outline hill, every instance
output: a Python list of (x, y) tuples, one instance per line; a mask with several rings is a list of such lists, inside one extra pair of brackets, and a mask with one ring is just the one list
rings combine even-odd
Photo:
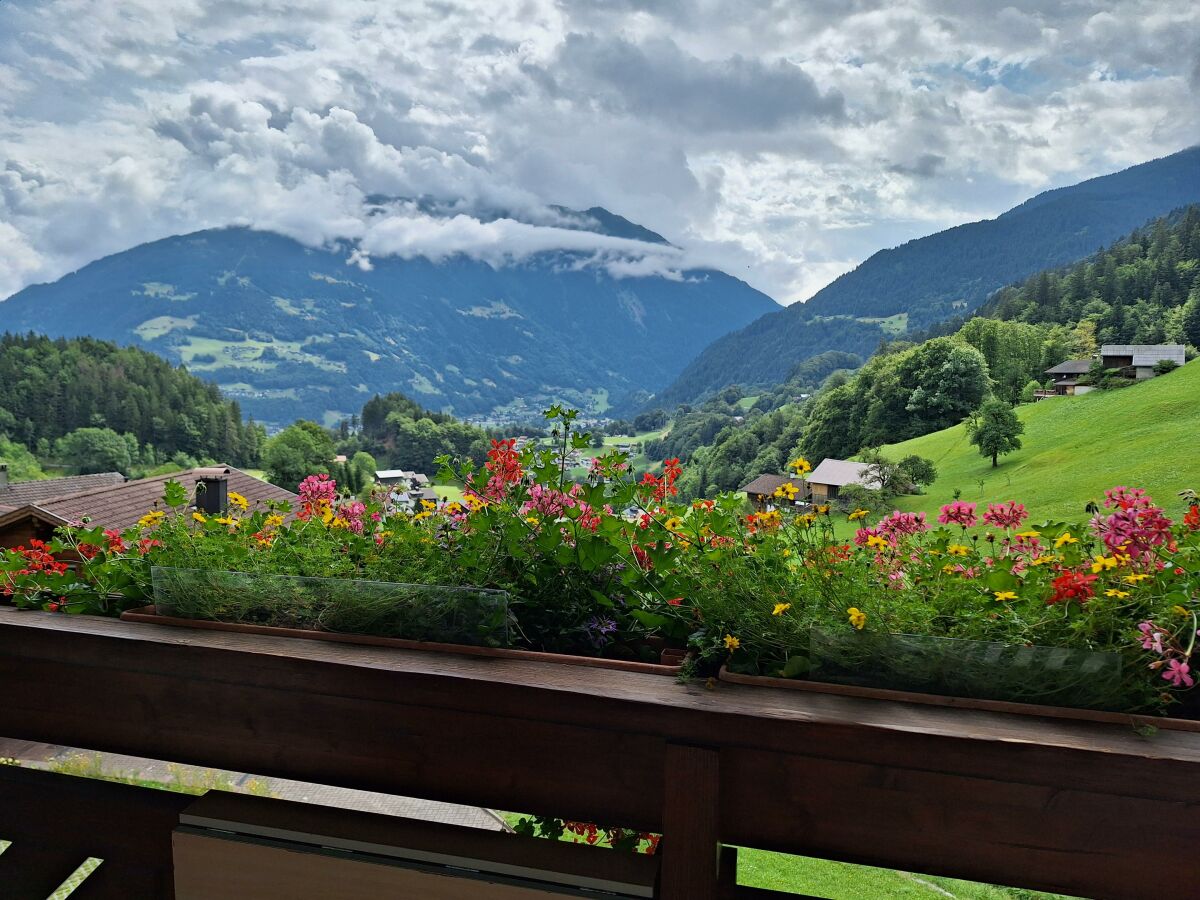
[(57, 440), (77, 430), (103, 428), (131, 437), (133, 453), (141, 453), (149, 466), (180, 453), (191, 458), (212, 458), (237, 465), (254, 465), (263, 436), (261, 427), (244, 421), (238, 403), (222, 397), (218, 389), (148, 351), (88, 338), (53, 340), (43, 336), (0, 334), (0, 438), (6, 436), (45, 457)]
[[(550, 401), (562, 400), (596, 413), (624, 394), (664, 386), (710, 341), (778, 307), (770, 298), (718, 270), (689, 270), (676, 279), (662, 276), (616, 277), (577, 253), (538, 253), (517, 264), (495, 265), (459, 254), (435, 263), (427, 258), (373, 257), (369, 270), (350, 261), (348, 248), (315, 249), (275, 234), (231, 227), (168, 238), (104, 258), (51, 284), (29, 287), (2, 303), (5, 328), (61, 336), (87, 335), (140, 345), (219, 385), (258, 419), (279, 425), (298, 417), (334, 420), (358, 410), (371, 395), (400, 389), (430, 408), (462, 415), (530, 417)], [(665, 239), (605, 210), (573, 213), (564, 226), (661, 247)]]
[(996, 218), (963, 225), (874, 254), (857, 268), (834, 281), (807, 302), (772, 312), (742, 329), (720, 338), (687, 365), (678, 378), (651, 402), (667, 407), (693, 401), (732, 382), (748, 386), (780, 383), (798, 361), (829, 349), (861, 354), (887, 334), (885, 328), (922, 329), (946, 319), (969, 314), (1002, 287), (1046, 269), (1062, 266), (1091, 254), (1151, 220), (1187, 204), (1200, 202), (1200, 147), (1193, 148), (1116, 173), (1040, 194)]
[(900, 498), (899, 508), (933, 514), (959, 490), (963, 500), (976, 502), (1014, 500), (1028, 504), (1037, 516), (1083, 518), (1088, 499), (1102, 499), (1104, 490), (1115, 485), (1142, 486), (1171, 512), (1181, 513), (1183, 504), (1176, 493), (1189, 488), (1200, 490), (1200, 460), (1195, 451), (1196, 436), (1200, 433), (1200, 362), (1192, 362), (1167, 375), (1123, 389), (1047, 400), (1017, 409), (1025, 427), (1022, 449), (1002, 458), (996, 470), (968, 441), (963, 424), (883, 448), (882, 453), (891, 460), (914, 454), (932, 459), (938, 469), (938, 479), (924, 495)]

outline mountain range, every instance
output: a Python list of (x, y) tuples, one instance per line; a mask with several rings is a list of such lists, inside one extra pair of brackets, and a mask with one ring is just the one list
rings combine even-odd
[[(71, 337), (86, 335), (145, 347), (217, 384), (257, 420), (279, 425), (300, 417), (331, 421), (355, 412), (374, 394), (400, 390), (430, 408), (465, 416), (517, 418), (534, 415), (549, 402), (564, 401), (598, 414), (619, 397), (663, 388), (707, 343), (779, 306), (740, 280), (715, 270), (692, 270), (669, 276), (614, 277), (604, 267), (582, 264), (582, 253), (541, 252), (519, 262), (496, 266), (459, 254), (436, 262), (424, 257), (374, 257), (368, 269), (349, 261), (347, 248), (314, 249), (278, 234), (228, 227), (167, 238), (103, 258), (51, 284), (30, 286), (0, 305), (4, 330)], [(645, 244), (666, 245), (664, 237), (600, 208), (579, 213), (558, 209), (567, 225)]]
[(1035, 273), (1082, 259), (1153, 219), (1200, 200), (1200, 146), (1071, 186), (1043, 192), (995, 218), (962, 225), (877, 253), (817, 293), (808, 301), (775, 311), (715, 341), (690, 363), (676, 381), (650, 402), (667, 408), (696, 400), (728, 384), (769, 385), (781, 383), (796, 364), (827, 349), (863, 354), (883, 339), (972, 313), (999, 289)]

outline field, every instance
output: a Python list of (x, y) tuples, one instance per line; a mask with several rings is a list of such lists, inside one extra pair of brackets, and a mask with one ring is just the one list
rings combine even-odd
[(963, 425), (883, 448), (884, 456), (895, 461), (911, 453), (932, 459), (938, 469), (938, 479), (923, 495), (901, 498), (897, 505), (904, 510), (934, 513), (959, 490), (963, 500), (979, 502), (1015, 499), (1028, 505), (1035, 519), (1046, 517), (1086, 518), (1085, 507), (1089, 500), (1102, 498), (1104, 489), (1119, 484), (1146, 488), (1171, 514), (1181, 514), (1184, 505), (1177, 493), (1188, 488), (1200, 489), (1200, 455), (1196, 454), (1200, 425), (1200, 363), (1195, 361), (1167, 375), (1123, 389), (1050, 399), (1021, 407), (1017, 412), (1025, 425), (1022, 449), (1002, 458), (997, 469), (970, 444)]

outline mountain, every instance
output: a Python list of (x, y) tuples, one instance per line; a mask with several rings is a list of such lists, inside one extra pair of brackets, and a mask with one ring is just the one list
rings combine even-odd
[[(463, 416), (525, 416), (558, 399), (601, 413), (611, 398), (666, 385), (708, 342), (779, 307), (767, 296), (719, 270), (692, 270), (679, 277), (613, 277), (602, 267), (582, 265), (578, 253), (539, 253), (521, 263), (496, 267), (460, 254), (436, 263), (426, 258), (373, 257), (369, 271), (347, 261), (347, 248), (314, 249), (277, 234), (232, 227), (167, 238), (96, 261), (54, 283), (26, 288), (0, 306), (4, 329), (62, 336), (86, 335), (140, 345), (218, 384), (260, 422), (281, 423), (301, 416), (329, 420), (357, 411), (372, 394), (400, 390), (429, 407)], [(582, 213), (560, 210), (565, 226), (662, 246), (665, 238), (599, 208)]]
[(1075, 185), (1042, 193), (996, 218), (960, 226), (877, 253), (805, 302), (770, 313), (741, 330), (719, 338), (686, 367), (678, 379), (651, 402), (667, 407), (691, 401), (732, 382), (750, 386), (782, 382), (791, 368), (807, 356), (830, 349), (857, 353), (886, 335), (885, 330), (919, 329), (976, 310), (998, 289), (1040, 271), (1079, 260), (1147, 222), (1186, 204), (1200, 202), (1200, 146)]

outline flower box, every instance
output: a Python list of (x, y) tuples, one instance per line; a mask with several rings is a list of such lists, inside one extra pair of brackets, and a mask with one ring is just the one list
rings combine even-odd
[(122, 620), (153, 624), (384, 647), (587, 666), (674, 676), (683, 663), (676, 651), (662, 650), (659, 663), (567, 655), (511, 648), (507, 592), (487, 589), (386, 583), (334, 578), (304, 578), (212, 570), (153, 568), (154, 605), (123, 612)]
[(721, 669), (719, 678), (726, 682), (913, 703), (1103, 722), (1115, 722), (1200, 732), (1200, 721), (1134, 714), (1122, 710), (1126, 682), (1120, 655), (1057, 647), (1029, 646), (916, 635), (855, 631), (843, 633), (813, 628), (806, 653), (796, 656), (795, 677), (771, 677), (731, 671), (728, 664)]

